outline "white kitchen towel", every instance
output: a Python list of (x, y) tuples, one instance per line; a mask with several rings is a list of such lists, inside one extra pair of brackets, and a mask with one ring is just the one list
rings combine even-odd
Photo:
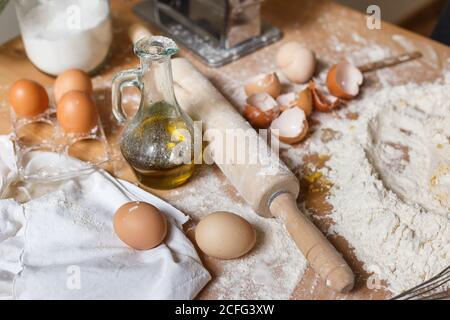
[(10, 183), (13, 181), (17, 173), (17, 169), (14, 154), (13, 145), (7, 136), (0, 135), (0, 200), (3, 196)]
[(11, 199), (6, 200), (0, 200), (0, 299), (11, 298), (13, 289), (13, 282), (16, 276), (22, 269), (22, 265), (20, 261), (20, 257), (24, 243), (24, 232), (25, 220), (21, 206), (15, 201)]
[[(203, 288), (210, 279), (210, 275), (203, 266), (193, 246), (182, 231), (182, 225), (188, 218), (178, 210), (160, 199), (127, 182), (115, 179), (103, 171), (94, 171), (89, 174), (59, 183), (58, 188), (23, 204), (10, 200), (0, 200), (0, 297), (10, 297), (18, 299), (191, 299)], [(124, 203), (131, 200), (146, 201), (153, 204), (163, 212), (170, 222), (168, 234), (163, 244), (154, 249), (143, 251), (133, 250), (120, 241), (114, 233), (112, 221), (115, 210)], [(34, 165), (65, 166), (79, 165), (78, 160), (63, 158), (53, 153), (39, 152), (32, 157)], [(26, 188), (41, 188), (40, 183), (30, 183)]]

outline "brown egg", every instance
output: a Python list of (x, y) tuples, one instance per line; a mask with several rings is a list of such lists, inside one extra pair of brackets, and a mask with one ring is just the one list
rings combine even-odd
[(245, 219), (231, 212), (219, 211), (210, 214), (200, 221), (195, 230), (195, 239), (198, 246), (203, 252), (209, 256), (221, 259), (233, 259), (242, 256), (251, 250), (254, 246), (256, 242), (256, 232), (252, 225)]
[(133, 201), (124, 204), (117, 210), (113, 221), (115, 232), (122, 241), (131, 247), (138, 250), (147, 250), (156, 247), (162, 243), (167, 233), (167, 222), (165, 216), (155, 207), (148, 203), (137, 201)]
[(85, 92), (75, 91), (69, 91), (60, 100), (57, 106), (57, 118), (61, 126), (65, 132), (70, 133), (87, 134), (97, 125), (98, 115), (95, 105), (90, 96), (88, 96)]
[(92, 83), (91, 79), (88, 74), (81, 70), (77, 69), (69, 69), (64, 72), (58, 76), (54, 84), (54, 94), (55, 100), (57, 104), (64, 94), (70, 91), (81, 91), (85, 92), (89, 95), (91, 95), (93, 91)]
[(15, 82), (10, 89), (8, 93), (8, 99), (15, 113), (20, 117), (33, 117), (38, 115), (44, 112), (48, 109), (49, 105), (49, 100), (48, 95), (44, 87), (38, 83), (34, 81), (25, 79), (22, 79)]

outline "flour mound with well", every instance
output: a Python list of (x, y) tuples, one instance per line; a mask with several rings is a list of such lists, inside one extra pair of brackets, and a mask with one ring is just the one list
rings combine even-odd
[[(334, 183), (327, 200), (333, 207), (331, 216), (335, 223), (329, 230), (344, 237), (353, 248), (358, 259), (363, 262), (366, 270), (374, 273), (387, 283), (388, 289), (396, 294), (420, 283), (438, 273), (450, 264), (450, 208), (448, 200), (450, 193), (450, 81), (421, 85), (413, 84), (384, 88), (377, 92), (367, 92), (363, 98), (350, 104), (334, 114), (316, 114), (316, 119), (321, 123), (302, 149), (292, 149), (283, 153), (288, 160), (298, 164), (305, 150), (313, 150), (318, 153), (332, 155), (321, 172)], [(333, 131), (335, 138), (323, 144), (324, 129)], [(344, 116), (348, 112), (359, 113), (356, 120)]]
[[(375, 279), (378, 286), (396, 294), (408, 289), (432, 277), (450, 265), (450, 73), (444, 73), (442, 79), (434, 83), (393, 86), (387, 83), (377, 88), (364, 87), (361, 97), (330, 113), (314, 113), (311, 134), (303, 143), (291, 146), (283, 144), (280, 156), (292, 171), (299, 173), (306, 166), (310, 166), (305, 157), (312, 154), (330, 156), (324, 167), (319, 169), (322, 176), (332, 184), (327, 201), (333, 208), (329, 216), (334, 222), (328, 232), (345, 238), (366, 271), (373, 274), (371, 280)], [(220, 85), (229, 99), (237, 106), (244, 106), (245, 94), (242, 89), (244, 81), (240, 82), (220, 73), (215, 79)], [(286, 82), (282, 74), (278, 73), (284, 86), (297, 92), (303, 88)], [(392, 70), (384, 69), (377, 76), (392, 75)], [(320, 84), (323, 80), (324, 72), (317, 77)], [(295, 280), (285, 275), (282, 280)], [(287, 263), (291, 265), (294, 259), (289, 259)], [(266, 68), (274, 68), (269, 63)], [(245, 72), (242, 77), (248, 76)]]

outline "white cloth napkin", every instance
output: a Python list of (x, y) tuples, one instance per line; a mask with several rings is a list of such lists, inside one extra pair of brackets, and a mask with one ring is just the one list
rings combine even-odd
[[(191, 299), (203, 288), (210, 279), (210, 275), (203, 266), (193, 246), (182, 231), (182, 224), (188, 220), (184, 214), (167, 203), (130, 183), (115, 179), (103, 171), (97, 171), (60, 183), (56, 190), (22, 204), (10, 199), (0, 200), (0, 297), (20, 299)], [(131, 200), (146, 201), (153, 204), (163, 212), (170, 222), (168, 234), (163, 244), (153, 249), (145, 251), (134, 250), (126, 246), (115, 234), (112, 223), (115, 210), (124, 203)], [(53, 166), (65, 166), (80, 165), (78, 160), (63, 158), (53, 153), (36, 153), (32, 159), (34, 165), (45, 164)], [(0, 168), (10, 167), (0, 160)], [(40, 188), (40, 184), (31, 184), (27, 187)], [(0, 155), (5, 152), (5, 148), (1, 149), (4, 142), (0, 144)]]
[(9, 184), (15, 177), (17, 173), (17, 168), (15, 162), (14, 154), (13, 145), (7, 136), (0, 136), (0, 199), (2, 198), (5, 191)]

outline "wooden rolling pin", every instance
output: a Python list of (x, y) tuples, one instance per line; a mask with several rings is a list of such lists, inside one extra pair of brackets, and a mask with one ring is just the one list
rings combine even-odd
[[(259, 143), (263, 150), (258, 151), (259, 156), (257, 161), (247, 161), (243, 163), (237, 160), (239, 155), (245, 154), (247, 160), (251, 158), (250, 149), (237, 144), (230, 147), (230, 142), (224, 149), (223, 140), (217, 138), (209, 144), (212, 148), (215, 162), (229, 180), (243, 197), (259, 215), (266, 217), (277, 217), (283, 222), (292, 238), (311, 266), (325, 281), (326, 285), (340, 292), (348, 292), (354, 287), (354, 276), (351, 270), (343, 258), (320, 231), (297, 207), (296, 200), (299, 193), (299, 183), (296, 177), (268, 147), (266, 143), (221, 94), (190, 62), (183, 58), (172, 59), (172, 66), (175, 85), (175, 93), (180, 106), (195, 120), (201, 120), (206, 133), (212, 129), (222, 133), (233, 131), (239, 135), (244, 133), (250, 144)], [(130, 29), (130, 38), (135, 42), (145, 36), (151, 36), (150, 32), (141, 26), (134, 25)], [(225, 152), (228, 160), (223, 161)]]

